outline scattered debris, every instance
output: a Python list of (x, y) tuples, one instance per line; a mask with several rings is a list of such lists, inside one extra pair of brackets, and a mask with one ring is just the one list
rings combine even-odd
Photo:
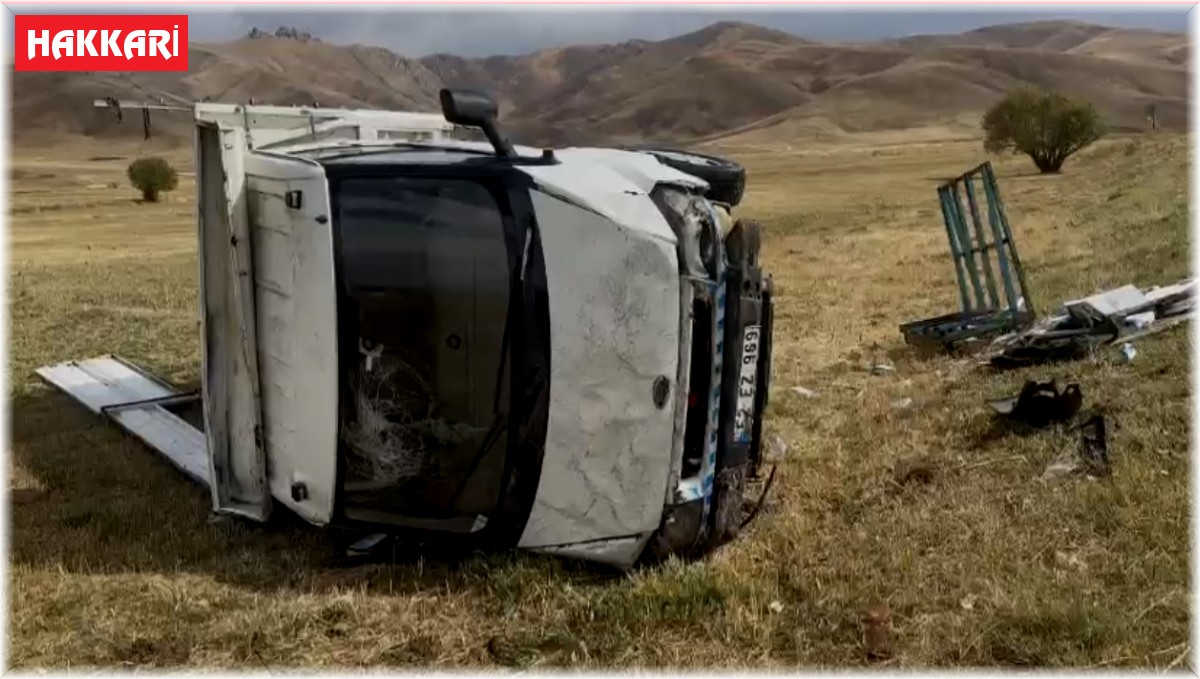
[(1045, 363), (1083, 359), (1092, 354), (1103, 341), (1098, 338), (1084, 336), (1080, 334), (1073, 334), (1069, 337), (1039, 337), (1030, 344), (1022, 343), (1009, 346), (990, 358), (991, 365), (999, 369), (1025, 367)]
[(1036, 428), (1041, 428), (1053, 423), (1068, 421), (1076, 415), (1082, 405), (1083, 398), (1078, 384), (1070, 384), (1060, 392), (1055, 381), (1040, 383), (1029, 379), (1017, 396), (988, 401), (988, 405), (999, 414)]
[(1083, 475), (1092, 478), (1099, 478), (1111, 475), (1111, 467), (1107, 447), (1106, 421), (1103, 415), (1095, 415), (1077, 428), (1081, 431), (1079, 449), (1065, 451), (1053, 460), (1041, 476), (1042, 480), (1053, 480)]
[[(1014, 333), (997, 338), (989, 360), (996, 368), (1017, 367), (1058, 360), (1075, 360), (1087, 356), (1103, 345), (1121, 342), (1128, 344), (1134, 340), (1166, 329), (1190, 319), (1195, 291), (1194, 280), (1189, 279), (1178, 284), (1142, 290), (1130, 285), (1079, 300), (1067, 302), (1059, 313), (1049, 317), (1020, 333)], [(1129, 351), (1121, 348), (1128, 361), (1132, 358)]]
[[(954, 351), (988, 337), (1023, 327), (1036, 317), (1028, 301), (1024, 274), (990, 163), (985, 163), (939, 186), (938, 194), (955, 270), (962, 311), (901, 325), (900, 329), (909, 345)], [(999, 276), (999, 287), (993, 269), (993, 255)], [(976, 179), (982, 186), (982, 194), (976, 195)]]
[(1160, 317), (1169, 317), (1183, 314), (1191, 310), (1194, 292), (1194, 280), (1189, 279), (1176, 284), (1164, 286), (1157, 286), (1145, 292), (1147, 300), (1156, 305), (1156, 314)]
[(975, 602), (977, 601), (977, 597), (974, 595), (969, 595), (960, 600), (960, 605), (963, 610), (973, 610), (975, 606)]
[(1126, 316), (1126, 324), (1137, 330), (1145, 330), (1151, 326), (1155, 319), (1155, 314), (1150, 311)]
[(1144, 308), (1148, 300), (1141, 290), (1132, 285), (1127, 285), (1082, 299), (1068, 302), (1064, 306), (1067, 314), (1082, 321), (1090, 320), (1095, 324), (1101, 324), (1110, 318), (1127, 316), (1139, 309)]
[(347, 553), (352, 556), (369, 554), (386, 542), (389, 537), (386, 533), (376, 533), (367, 536), (356, 541), (347, 548)]
[(796, 386), (791, 388), (792, 392), (802, 397), (807, 398), (815, 398), (818, 396), (817, 392), (811, 390), (801, 386)]
[(1111, 473), (1111, 467), (1107, 447), (1107, 430), (1104, 415), (1095, 415), (1079, 427), (1081, 434), (1081, 455), (1091, 476), (1100, 477), (1108, 477)]
[(1053, 480), (1070, 477), (1077, 475), (1082, 467), (1082, 462), (1075, 451), (1071, 450), (1067, 450), (1056, 457), (1046, 468), (1040, 478), (1043, 480)]
[(895, 367), (889, 362), (885, 360), (881, 360), (873, 363), (870, 367), (870, 372), (875, 375), (883, 375), (890, 374), (895, 372)]
[(903, 397), (905, 398), (897, 399), (890, 404), (893, 409), (900, 410), (910, 410), (914, 405), (914, 400), (910, 397)]
[(783, 611), (784, 607), (782, 603), (776, 600), (769, 603), (768, 607), (772, 612), (776, 613), (780, 613)]
[(869, 607), (862, 617), (864, 649), (868, 660), (881, 660), (890, 657), (891, 653), (890, 624), (890, 609), (886, 604), (880, 603)]
[(1121, 346), (1120, 352), (1126, 361), (1131, 363), (1138, 353), (1132, 343), (1126, 342)]

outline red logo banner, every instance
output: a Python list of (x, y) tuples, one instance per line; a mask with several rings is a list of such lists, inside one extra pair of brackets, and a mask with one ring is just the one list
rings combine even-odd
[(188, 15), (34, 15), (16, 14), (15, 18), (15, 71), (188, 71)]

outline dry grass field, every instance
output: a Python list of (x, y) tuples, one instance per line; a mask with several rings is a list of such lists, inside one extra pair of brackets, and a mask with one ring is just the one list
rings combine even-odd
[[(1143, 340), (1131, 364), (1110, 349), (1084, 361), (997, 375), (958, 358), (920, 360), (904, 351), (897, 325), (955, 309), (953, 272), (934, 190), (937, 182), (983, 161), (979, 142), (890, 133), (850, 142), (776, 149), (728, 140), (720, 150), (746, 163), (752, 179), (742, 212), (767, 224), (767, 258), (779, 288), (775, 383), (767, 428), (780, 469), (771, 505), (742, 538), (708, 559), (615, 576), (590, 567), (518, 553), (459, 558), (398, 552), (384, 563), (339, 567), (328, 538), (287, 521), (265, 528), (209, 520), (209, 496), (148, 450), (45, 385), (32, 372), (39, 364), (112, 352), (183, 384), (195, 384), (199, 361), (192, 177), (160, 205), (138, 205), (123, 170), (139, 149), (87, 142), (47, 152), (18, 151), (13, 161), (11, 212), (11, 538), (9, 658), (16, 667), (195, 666), (252, 669), (307, 666), (582, 667), (780, 668), (864, 665), (860, 617), (869, 605), (885, 601), (892, 611), (893, 667), (1004, 665), (1179, 667), (1185, 663), (1189, 631), (1188, 548), (1189, 330), (1187, 325)], [(996, 159), (1000, 185), (1039, 312), (1069, 298), (1126, 283), (1169, 283), (1188, 275), (1188, 139), (1165, 135), (1106, 140), (1068, 163), (1062, 176), (1040, 176), (1021, 158)], [(1015, 392), (1026, 378), (1079, 382), (1087, 407), (1104, 406), (1119, 427), (1111, 431), (1112, 478), (1045, 483), (1036, 480), (1048, 461), (1078, 440), (1062, 429), (1024, 436), (995, 429), (984, 400)], [(931, 471), (924, 481), (899, 483), (898, 470), (917, 463)], [(875, 356), (889, 356), (897, 371), (879, 377), (864, 369)], [(170, 153), (189, 172), (187, 150)], [(816, 398), (797, 396), (792, 386), (814, 390)]]

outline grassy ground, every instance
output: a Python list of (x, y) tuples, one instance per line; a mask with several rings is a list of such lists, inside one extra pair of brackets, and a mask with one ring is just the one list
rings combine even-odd
[[(130, 149), (76, 148), (54, 153), (17, 152), (13, 182), (10, 377), (12, 388), (10, 656), (16, 666), (138, 665), (240, 667), (385, 664), (736, 667), (851, 666), (863, 663), (860, 617), (868, 606), (885, 601), (891, 609), (895, 666), (966, 665), (1179, 666), (1188, 642), (1188, 331), (1186, 326), (1144, 340), (1130, 365), (1109, 350), (1087, 361), (997, 375), (946, 357), (921, 362), (903, 351), (898, 324), (954, 310), (953, 276), (934, 192), (935, 182), (982, 161), (977, 142), (883, 143), (730, 151), (750, 169), (751, 185), (743, 212), (768, 224), (768, 259), (779, 286), (776, 371), (768, 434), (781, 464), (773, 504), (743, 539), (704, 561), (615, 576), (551, 559), (505, 553), (457, 561), (399, 553), (391, 563), (341, 568), (328, 564), (331, 546), (316, 532), (291, 524), (260, 528), (208, 520), (209, 497), (150, 452), (36, 380), (31, 370), (48, 362), (113, 352), (180, 382), (195, 382), (198, 360), (192, 178), (162, 205), (139, 205), (121, 175)], [(1063, 176), (1036, 177), (1019, 158), (998, 161), (1000, 183), (1038, 308), (1110, 286), (1172, 282), (1188, 274), (1187, 141), (1168, 137), (1104, 142), (1069, 163)], [(1104, 405), (1120, 425), (1111, 435), (1112, 479), (1045, 484), (1035, 480), (1049, 460), (1077, 440), (1062, 430), (1020, 437), (994, 429), (983, 400), (1012, 392), (1030, 377), (1080, 382), (1088, 406)], [(897, 484), (897, 470), (916, 463), (932, 470), (926, 482)], [(863, 368), (877, 355), (891, 357), (897, 372), (877, 377)], [(793, 394), (792, 385), (814, 390), (816, 399)]]

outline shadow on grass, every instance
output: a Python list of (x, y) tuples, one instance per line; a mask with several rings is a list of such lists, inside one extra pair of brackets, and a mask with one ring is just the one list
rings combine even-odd
[[(1034, 179), (1043, 178), (1049, 180), (1062, 177), (1064, 173), (1043, 173), (1035, 168), (1010, 171), (994, 170), (998, 181), (1006, 180), (1027, 179)], [(959, 175), (947, 176), (949, 175), (939, 176), (928, 175), (921, 178), (923, 181), (934, 182), (939, 185), (954, 181)], [(993, 160), (993, 166), (995, 169), (995, 163)]]
[(483, 553), (401, 544), (369, 561), (346, 562), (343, 548), (353, 536), (341, 531), (317, 529), (282, 509), (265, 525), (212, 515), (209, 489), (189, 480), (156, 452), (58, 392), (38, 384), (12, 402), (12, 451), (17, 465), (33, 482), (11, 492), (11, 564), (42, 569), (61, 569), (82, 574), (181, 573), (205, 574), (225, 583), (274, 591), (285, 589), (314, 593), (356, 587), (396, 594), (469, 589), (491, 591), (490, 579), (498, 570), (539, 571), (548, 576), (564, 576), (574, 584), (603, 583), (617, 576), (609, 569), (517, 552)]
[(974, 438), (973, 445), (973, 450), (982, 450), (990, 448), (1006, 440), (1048, 436), (1066, 431), (1069, 426), (1061, 424), (1056, 424), (1038, 428), (1010, 418), (989, 413), (979, 416), (981, 420), (986, 418), (986, 423)]

